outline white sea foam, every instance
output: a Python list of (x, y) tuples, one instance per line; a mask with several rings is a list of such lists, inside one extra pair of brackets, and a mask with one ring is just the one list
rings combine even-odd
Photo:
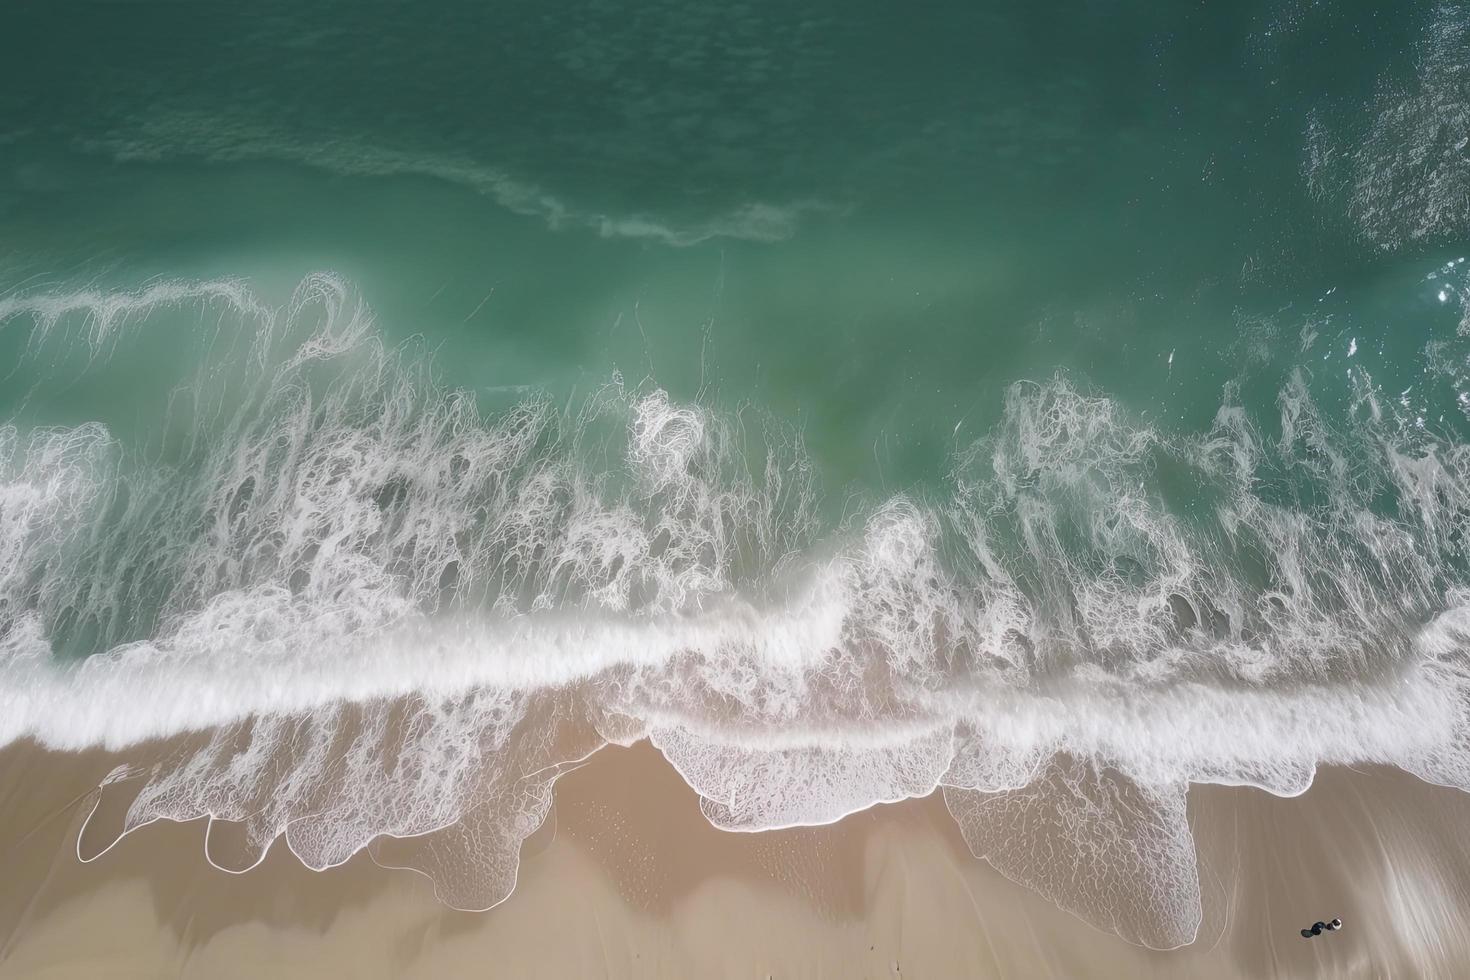
[(512, 212), (542, 220), (551, 229), (583, 229), (605, 238), (640, 239), (683, 248), (716, 238), (764, 242), (782, 241), (793, 236), (804, 219), (836, 208), (827, 202), (805, 199), (778, 203), (755, 201), (684, 220), (644, 213), (617, 214), (571, 203), (563, 197), (481, 162), (464, 156), (429, 155), (370, 145), (349, 137), (298, 137), (264, 123), (209, 113), (175, 110), (151, 113), (116, 135), (88, 139), (87, 145), (126, 161), (167, 159), (177, 156), (203, 157), (219, 161), (281, 160), (305, 164), (339, 174), (374, 177), (401, 175), (431, 178), (474, 190)]
[[(1146, 425), (1062, 377), (1012, 386), (996, 426), (957, 454), (946, 495), (886, 500), (854, 523), (825, 525), (798, 434), (615, 380), (571, 412), (534, 398), (499, 417), (483, 417), (468, 394), (438, 388), (414, 349), (385, 350), (367, 309), (338, 278), (311, 276), (283, 308), (265, 307), (240, 283), (155, 283), (140, 291), (8, 296), (0, 307), (0, 331), (26, 330), (30, 370), (66, 371), (47, 351), (80, 344), (100, 358), (152, 327), (150, 311), (198, 309), (216, 338), (158, 406), (185, 434), (151, 450), (125, 444), (101, 420), (70, 428), (0, 427), (0, 744), (28, 736), (61, 749), (175, 738), (169, 753), (106, 787), (135, 794), (113, 834), (162, 818), (211, 817), (210, 860), (235, 871), (251, 866), (281, 834), (309, 867), (327, 868), (368, 847), (381, 862), (429, 872), (447, 902), (483, 909), (509, 894), (520, 844), (546, 814), (555, 776), (603, 742), (649, 736), (701, 796), (709, 820), (734, 831), (828, 822), (874, 803), (943, 791), (972, 849), (1065, 907), (1136, 941), (1166, 947), (1192, 939), (1200, 897), (1183, 802), (1189, 782), (1244, 784), (1299, 794), (1321, 763), (1381, 762), (1470, 789), (1470, 447), (1402, 422), (1390, 402), (1332, 417), (1315, 403), (1307, 375), (1291, 376), (1268, 420), (1227, 398), (1207, 432), (1181, 435)], [(1171, 471), (1201, 487), (1193, 509), (1170, 508), (1158, 480)]]
[(1415, 76), (1408, 83), (1387, 72), (1373, 99), (1361, 107), (1372, 122), (1363, 132), (1350, 128), (1357, 113), (1344, 113), (1336, 123), (1323, 111), (1311, 115), (1304, 135), (1303, 178), (1313, 196), (1338, 205), (1367, 241), (1382, 248), (1398, 248), (1413, 242), (1449, 239), (1461, 235), (1470, 215), (1470, 199), (1464, 191), (1470, 176), (1466, 133), (1470, 123), (1470, 68), (1463, 55), (1470, 36), (1470, 17), (1461, 3), (1437, 4), (1415, 45)]

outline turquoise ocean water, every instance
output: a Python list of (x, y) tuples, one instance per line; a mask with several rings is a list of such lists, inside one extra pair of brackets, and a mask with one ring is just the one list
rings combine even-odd
[[(1387, 762), (1448, 785), (1470, 786), (1470, 10), (1457, 3), (1024, 4), (644, 3), (117, 3), (17, 5), (0, 22), (0, 739), (125, 749), (175, 739), (114, 783), (136, 796), (119, 831), (162, 817), (215, 816), (211, 861), (244, 868), (280, 835), (314, 868), (361, 851), (431, 872), (447, 902), (482, 909), (509, 894), (520, 842), (546, 813), (557, 768), (608, 742), (650, 736), (729, 830), (816, 823), (940, 787), (975, 851), (1077, 913), (1150, 946), (1190, 942), (1199, 923), (1199, 885), (1183, 802), (1189, 783), (1226, 781), (1300, 793), (1320, 763)], [(1036, 807), (1035, 832), (993, 840), (990, 807)], [(1077, 876), (1047, 874), (1038, 855), (1082, 838)]]

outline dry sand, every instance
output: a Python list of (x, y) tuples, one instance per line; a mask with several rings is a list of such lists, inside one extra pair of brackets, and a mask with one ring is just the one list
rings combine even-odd
[[(75, 844), (91, 790), (117, 760), (100, 753), (61, 755), (22, 745), (0, 750), (0, 978), (25, 977), (781, 977), (1455, 977), (1470, 973), (1470, 797), (1392, 771), (1323, 771), (1307, 795), (1283, 800), (1255, 790), (1198, 786), (1189, 797), (1205, 892), (1205, 924), (1195, 945), (1170, 953), (1141, 949), (1085, 925), (971, 857), (938, 797), (875, 808), (828, 827), (748, 835), (716, 831), (700, 816), (696, 797), (652, 748), (606, 749), (558, 784), (553, 815), (525, 845), (518, 888), (508, 901), (486, 913), (458, 913), (439, 904), (423, 876), (378, 868), (364, 854), (325, 874), (308, 871), (279, 842), (260, 867), (242, 876), (220, 872), (202, 859), (203, 824), (158, 824), (141, 829), (89, 865), (78, 861)], [(1303, 941), (1300, 927), (1337, 914), (1346, 921), (1344, 931)]]

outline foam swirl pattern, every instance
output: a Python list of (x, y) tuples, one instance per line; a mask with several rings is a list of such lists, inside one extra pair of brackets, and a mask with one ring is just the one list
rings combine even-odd
[[(799, 431), (751, 410), (727, 411), (617, 379), (568, 409), (540, 397), (488, 416), (469, 393), (443, 387), (418, 346), (386, 347), (367, 307), (341, 278), (318, 274), (277, 309), (237, 281), (155, 283), (135, 291), (35, 292), (0, 298), (0, 337), (48, 378), (95, 377), (130, 348), (184, 324), (188, 371), (139, 410), (157, 421), (141, 439), (98, 422), (40, 425), (39, 385), (0, 427), (0, 744), (28, 737), (61, 749), (138, 747), (143, 764), (114, 773), (102, 796), (123, 801), (110, 839), (153, 820), (210, 817), (209, 860), (232, 871), (249, 869), (280, 836), (309, 867), (329, 868), (360, 852), (432, 875), (443, 899), (461, 908), (491, 907), (512, 891), (520, 844), (546, 816), (556, 775), (604, 744), (649, 737), (699, 794), (711, 823), (738, 832), (827, 822), (872, 805), (940, 790), (974, 852), (1078, 915), (1136, 942), (1167, 948), (1192, 941), (1200, 919), (1199, 885), (1184, 800), (1190, 782), (1249, 784), (1283, 795), (1303, 792), (1321, 763), (1384, 763), (1470, 790), (1470, 445), (1386, 397), (1361, 369), (1346, 412), (1324, 410), (1305, 368), (1291, 374), (1269, 419), (1248, 413), (1233, 387), (1204, 431), (1169, 431), (1066, 376), (1014, 383), (991, 430), (956, 447), (942, 493), (896, 495), (829, 517)], [(1464, 406), (1463, 350), (1437, 347), (1430, 360), (1445, 404)]]

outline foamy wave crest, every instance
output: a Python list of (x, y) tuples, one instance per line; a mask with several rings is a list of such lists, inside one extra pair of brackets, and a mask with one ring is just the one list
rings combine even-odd
[(419, 347), (384, 348), (369, 310), (339, 278), (312, 276), (278, 309), (237, 283), (156, 283), (138, 292), (13, 295), (0, 301), (0, 331), (26, 331), (25, 355), (46, 384), (108, 369), (110, 355), (193, 310), (204, 341), (175, 387), (156, 393), (157, 427), (144, 446), (97, 421), (48, 429), (18, 417), (0, 429), (0, 743), (28, 737), (59, 748), (132, 747), (141, 764), (114, 773), (78, 846), (89, 857), (150, 820), (210, 817), (209, 860), (236, 872), (253, 866), (280, 837), (312, 868), (328, 868), (365, 849), (382, 864), (423, 870), (456, 907), (489, 908), (512, 890), (520, 845), (546, 815), (555, 778), (603, 744), (650, 737), (698, 793), (713, 824), (742, 831), (828, 822), (872, 804), (942, 791), (973, 851), (1073, 912), (1134, 941), (1164, 948), (1191, 941), (1200, 920), (1199, 885), (1183, 800), (1190, 782), (1252, 784), (1282, 795), (1303, 792), (1320, 763), (1386, 762), (1448, 785), (1470, 788), (1470, 446), (1399, 415), (1360, 371), (1346, 412), (1322, 407), (1304, 370), (1288, 376), (1269, 419), (1246, 410), (1231, 388), (1206, 432), (1170, 433), (1062, 377), (1013, 385), (994, 428), (957, 452), (941, 491), (880, 501), (855, 519), (827, 520), (799, 433), (749, 410), (734, 415), (616, 379), (572, 410), (535, 398), (494, 417), (437, 381)]

